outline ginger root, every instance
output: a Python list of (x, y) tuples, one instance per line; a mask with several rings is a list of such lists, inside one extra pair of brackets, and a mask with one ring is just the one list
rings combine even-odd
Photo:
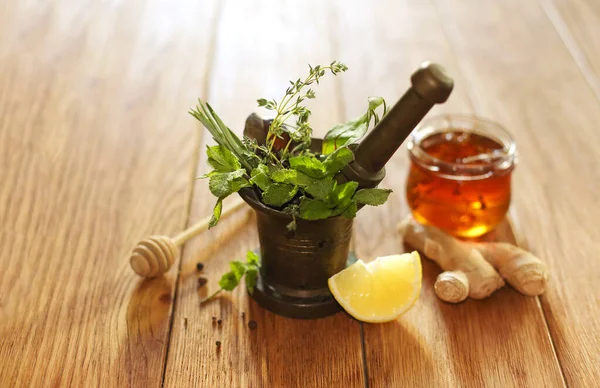
[(399, 225), (399, 229), (406, 243), (419, 250), (426, 256), (438, 264), (444, 271), (437, 277), (434, 287), (437, 296), (446, 302), (457, 303), (465, 300), (468, 296), (474, 299), (482, 299), (487, 297), (505, 284), (504, 279), (518, 291), (526, 295), (534, 296), (543, 293), (548, 279), (548, 268), (542, 261), (527, 251), (508, 243), (484, 242), (480, 243), (461, 241), (432, 226), (420, 224), (410, 216)]

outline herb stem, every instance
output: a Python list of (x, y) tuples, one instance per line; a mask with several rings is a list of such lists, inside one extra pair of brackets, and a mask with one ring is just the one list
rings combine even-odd
[(213, 293), (207, 297), (201, 302), (204, 303), (210, 300), (220, 293), (222, 290), (223, 292), (223, 288), (220, 288)]
[(290, 93), (286, 93), (282, 98), (280, 102), (277, 106), (277, 115), (270, 124), (268, 132), (271, 136), (269, 147), (270, 153), (276, 140), (275, 130), (283, 125), (288, 118), (294, 114), (294, 109), (290, 109), (286, 115), (287, 108), (294, 97), (300, 93), (301, 88), (319, 77), (319, 71), (332, 70), (332, 65), (327, 66), (319, 67), (317, 71), (312, 71), (312, 67), (310, 73), (304, 80), (297, 84), (294, 84), (295, 90), (291, 90)]
[(288, 152), (288, 150), (293, 140), (290, 137), (290, 139), (286, 145), (282, 153), (286, 154), (284, 153)]

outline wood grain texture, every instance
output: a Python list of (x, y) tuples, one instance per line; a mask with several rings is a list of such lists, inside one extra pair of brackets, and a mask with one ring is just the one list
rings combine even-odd
[[(560, 371), (537, 299), (523, 296), (507, 287), (484, 301), (470, 301), (457, 305), (449, 305), (438, 300), (433, 291), (433, 284), (440, 269), (425, 259), (423, 265), (424, 277), (422, 294), (417, 305), (398, 321), (382, 325), (364, 325), (369, 387), (416, 386), (420, 387), (445, 386), (563, 386)], [(347, 61), (352, 71), (344, 94), (349, 117), (354, 116), (365, 108), (360, 96), (379, 94), (394, 102), (408, 87), (410, 75), (423, 60), (431, 60), (445, 65), (455, 78), (456, 88), (447, 104), (436, 108), (432, 114), (443, 112), (466, 113), (479, 112), (479, 96), (472, 94), (471, 84), (476, 80), (461, 71), (442, 29), (437, 12), (431, 4), (416, 1), (380, 2), (369, 3), (338, 1), (336, 9), (340, 57)], [(387, 204), (379, 208), (362, 210), (357, 218), (357, 255), (364, 260), (407, 250), (396, 231), (396, 225), (408, 212), (404, 195), (405, 179), (409, 163), (406, 149), (402, 147), (388, 164), (386, 178), (381, 185), (395, 190)], [(498, 238), (511, 241), (513, 235), (505, 225)]]
[[(246, 294), (243, 286), (231, 293), (222, 293), (217, 299), (200, 306), (199, 300), (214, 291), (221, 275), (228, 270), (229, 261), (243, 258), (248, 250), (259, 245), (253, 220), (244, 226), (239, 220), (231, 219), (221, 223), (215, 228), (185, 246), (170, 348), (167, 363), (165, 385), (171, 387), (193, 386), (218, 387), (363, 387), (364, 383), (359, 324), (343, 314), (314, 321), (305, 321), (282, 318), (259, 308)], [(260, 97), (281, 98), (289, 81), (308, 73), (308, 64), (327, 64), (336, 58), (329, 41), (327, 14), (317, 2), (247, 1), (225, 3), (218, 29), (216, 51), (210, 79), (210, 89), (204, 96), (230, 127), (240, 133), (247, 115), (256, 110), (256, 99)], [(313, 105), (311, 121), (318, 136), (341, 118), (337, 110), (336, 79), (328, 75), (315, 90), (320, 106)], [(199, 180), (194, 191), (191, 222), (210, 213), (215, 201), (205, 180)], [(198, 289), (194, 268), (197, 261), (205, 262), (204, 277), (208, 278), (208, 286)], [(207, 172), (208, 167), (203, 154), (200, 161), (197, 176)], [(249, 320), (255, 321), (258, 327), (253, 330), (248, 327)], [(221, 324), (211, 322), (213, 317), (222, 320)]]
[[(600, 269), (597, 259), (600, 255), (600, 229), (597, 224), (600, 214), (600, 176), (598, 168), (600, 105), (568, 50), (537, 2), (523, 2), (511, 0), (484, 5), (476, 1), (436, 2), (463, 72), (470, 76), (473, 93), (478, 97), (481, 113), (498, 118), (512, 131), (520, 148), (520, 161), (514, 183), (514, 208), (525, 242), (536, 255), (549, 263), (551, 270), (550, 286), (541, 301), (567, 384), (574, 386), (595, 386), (600, 376), (600, 289), (597, 285)], [(486, 31), (486, 42), (472, 39), (479, 31)]]
[(589, 86), (594, 92), (600, 102), (600, 2), (593, 0), (539, 0), (542, 7), (562, 40), (580, 69)]
[(85, 387), (161, 386), (174, 288), (174, 272), (164, 278), (143, 282), (129, 269), (128, 256), (136, 241), (150, 233), (173, 234), (184, 227), (191, 188), (192, 157), (197, 145), (196, 130), (188, 118), (185, 107), (196, 96), (195, 86), (203, 83), (208, 41), (207, 27), (215, 8), (213, 3), (185, 2), (188, 7), (176, 7), (161, 1), (135, 2), (100, 2), (63, 0), (43, 3), (3, 1), (0, 7), (0, 157), (0, 360), (0, 387), (72, 386)]

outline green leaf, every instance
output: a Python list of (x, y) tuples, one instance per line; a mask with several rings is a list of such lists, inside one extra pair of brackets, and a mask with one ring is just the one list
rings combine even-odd
[(219, 174), (219, 172), (215, 170), (212, 171), (207, 173), (197, 178), (197, 179), (201, 179), (210, 178), (212, 176)]
[(224, 147), (220, 145), (214, 146), (207, 146), (207, 150), (208, 162), (217, 172), (231, 172), (236, 170), (241, 169), (241, 164), (231, 151)]
[(345, 209), (351, 201), (354, 194), (358, 186), (358, 182), (351, 181), (340, 185), (337, 185), (332, 194), (327, 198), (327, 202), (333, 207), (337, 206), (343, 209)]
[(257, 103), (259, 107), (263, 107), (267, 105), (267, 100), (265, 98), (261, 98), (257, 100)]
[(322, 149), (321, 153), (324, 155), (328, 155), (335, 151), (337, 149), (348, 143), (349, 137), (339, 137), (334, 139), (324, 140), (322, 144)]
[(361, 189), (355, 193), (353, 199), (359, 204), (364, 204), (368, 205), (377, 206), (382, 204), (386, 202), (392, 190), (386, 189), (373, 188), (371, 189)]
[(353, 161), (354, 157), (353, 153), (348, 147), (343, 147), (339, 148), (329, 155), (328, 156), (323, 163), (326, 170), (329, 175), (334, 175), (342, 169), (348, 164)]
[(253, 177), (259, 174), (264, 174), (268, 176), (270, 172), (269, 173), (269, 168), (264, 164), (260, 163), (257, 167), (253, 169), (251, 173), (251, 177)]
[(238, 281), (243, 277), (246, 272), (247, 269), (246, 264), (240, 261), (231, 261), (230, 264), (231, 271), (235, 276)]
[(220, 288), (224, 290), (231, 291), (239, 284), (239, 278), (232, 272), (228, 272), (223, 275), (219, 281), (219, 284)]
[(255, 185), (259, 187), (262, 191), (266, 191), (272, 182), (268, 175), (269, 175), (269, 171), (267, 166), (263, 164), (259, 164), (257, 167), (252, 170), (250, 182)]
[(372, 111), (374, 111), (380, 106), (383, 104), (385, 107), (385, 101), (382, 97), (376, 96), (371, 96), (369, 97), (368, 98), (368, 109)]
[(275, 171), (271, 174), (271, 178), (276, 182), (281, 183), (285, 183), (303, 187), (308, 185), (312, 183), (314, 179), (299, 171), (292, 169), (280, 169)]
[(348, 145), (363, 137), (367, 131), (372, 118), (376, 116), (375, 110), (383, 103), (385, 115), (385, 100), (381, 97), (368, 97), (368, 108), (366, 113), (344, 123), (341, 123), (336, 125), (328, 131), (324, 138), (322, 149), (324, 154), (328, 154), (332, 148), (335, 149)]
[(346, 218), (351, 219), (356, 217), (357, 211), (357, 204), (355, 201), (351, 201), (351, 202), (341, 214), (343, 216)]
[(216, 226), (220, 218), (222, 211), (222, 206), (223, 198), (218, 198), (217, 202), (214, 207), (213, 212), (213, 214), (209, 222), (208, 229), (210, 229), (215, 226)]
[(258, 269), (257, 267), (253, 267), (248, 269), (246, 273), (245, 282), (248, 291), (252, 296), (257, 281)]
[(267, 205), (279, 207), (290, 201), (296, 194), (298, 190), (298, 187), (292, 185), (280, 183), (274, 183), (269, 186), (267, 190), (263, 193), (262, 197), (263, 203), (267, 204)]
[(231, 194), (230, 186), (228, 180), (228, 173), (218, 173), (211, 176), (209, 182), (209, 188), (212, 194), (217, 197), (225, 197)]
[(209, 189), (214, 196), (224, 198), (231, 194), (240, 190), (241, 188), (250, 186), (250, 183), (244, 178), (245, 172), (244, 168), (231, 172), (211, 174), (209, 181)]
[(300, 217), (307, 220), (315, 220), (328, 218), (332, 215), (332, 211), (326, 203), (322, 201), (314, 199), (310, 199), (305, 197), (301, 200), (300, 207)]
[(249, 265), (253, 265), (258, 266), (260, 261), (259, 256), (254, 252), (250, 250), (247, 253), (247, 264)]
[[(359, 139), (368, 131), (368, 114), (364, 114), (356, 118), (344, 123), (339, 123), (329, 130), (325, 136), (323, 142), (322, 150), (333, 148), (335, 149), (346, 146)], [(342, 138), (347, 140), (342, 142)]]
[(304, 155), (300, 156), (296, 156), (289, 159), (290, 166), (294, 169), (299, 171), (313, 178), (321, 179), (326, 175), (325, 168), (322, 162), (318, 160), (315, 156), (311, 155)]
[(323, 200), (327, 198), (333, 191), (335, 187), (336, 182), (330, 178), (326, 178), (328, 179), (315, 180), (305, 187), (306, 192), (314, 197), (314, 198)]
[(230, 184), (231, 191), (232, 193), (237, 192), (241, 189), (245, 187), (250, 187), (251, 185), (247, 179), (243, 178), (236, 178), (231, 181)]

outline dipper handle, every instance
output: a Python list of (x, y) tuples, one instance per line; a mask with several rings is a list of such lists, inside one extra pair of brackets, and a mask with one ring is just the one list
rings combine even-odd
[(412, 74), (411, 81), (412, 85), (377, 125), (354, 150), (355, 160), (343, 172), (347, 179), (359, 181), (360, 187), (375, 187), (382, 180), (385, 175), (384, 167), (389, 160), (418, 124), (434, 105), (445, 102), (448, 98), (454, 86), (454, 82), (441, 65), (428, 62), (424, 62), (417, 71)]
[[(171, 267), (175, 259), (179, 252), (178, 246), (189, 240), (208, 228), (211, 216), (204, 218), (189, 228), (172, 238), (167, 236), (150, 236), (139, 242), (134, 249), (130, 258), (130, 264), (135, 273), (143, 277), (152, 278), (166, 273)], [(222, 211), (221, 217), (224, 218), (244, 205), (245, 201), (239, 200)]]

